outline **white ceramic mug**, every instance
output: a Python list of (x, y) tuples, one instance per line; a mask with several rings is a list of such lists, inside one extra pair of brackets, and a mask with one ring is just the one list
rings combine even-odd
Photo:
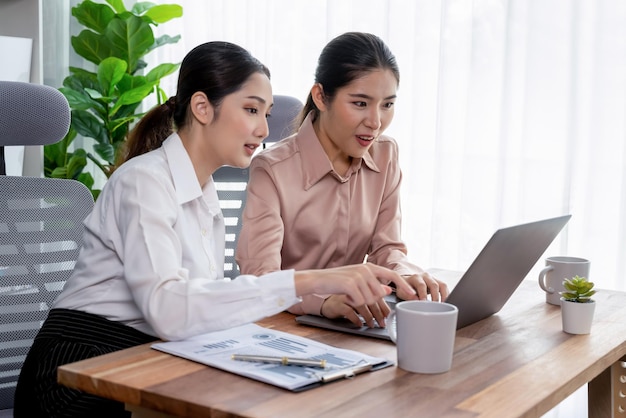
[(429, 374), (442, 373), (450, 370), (452, 362), (458, 314), (457, 306), (443, 302), (435, 302), (427, 300), (400, 301), (389, 316), (387, 323), (388, 332), (392, 340), (397, 346), (398, 368), (411, 372)]
[(589, 278), (590, 261), (584, 258), (563, 256), (555, 256), (546, 258), (546, 267), (540, 271), (538, 281), (540, 286), (546, 293), (546, 302), (555, 305), (561, 305), (560, 298), (560, 292), (565, 290), (562, 283), (565, 278), (572, 278), (577, 275), (581, 277)]

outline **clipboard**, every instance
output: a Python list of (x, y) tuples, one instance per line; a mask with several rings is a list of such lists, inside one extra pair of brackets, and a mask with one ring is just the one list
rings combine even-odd
[[(386, 359), (367, 355), (353, 350), (345, 350), (292, 334), (262, 327), (255, 324), (249, 324), (227, 330), (200, 335), (186, 340), (152, 344), (151, 348), (164, 352), (295, 392), (299, 392), (337, 381), (354, 378), (360, 374), (379, 370), (396, 364)], [(304, 357), (319, 360), (325, 360), (326, 368), (253, 362), (233, 360), (233, 354), (244, 353), (268, 356), (285, 356)]]

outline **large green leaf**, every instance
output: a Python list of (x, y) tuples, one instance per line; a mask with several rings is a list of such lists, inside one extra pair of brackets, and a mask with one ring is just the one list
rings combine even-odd
[(129, 129), (129, 125), (126, 123), (118, 124), (115, 128), (111, 125), (119, 120), (116, 119), (115, 121), (112, 121), (110, 126), (111, 132), (112, 144), (116, 150), (126, 141), (128, 135)]
[(94, 181), (93, 177), (92, 176), (89, 172), (83, 172), (75, 179), (77, 180), (84, 184), (87, 188), (89, 188), (95, 201), (98, 197), (102, 190), (98, 189), (93, 189)]
[(134, 3), (131, 10), (132, 13), (139, 16), (143, 15), (146, 11), (155, 6), (155, 3), (151, 2), (145, 2), (137, 1), (139, 2)]
[(116, 86), (123, 78), (128, 66), (127, 62), (115, 57), (109, 57), (102, 61), (98, 67), (98, 78), (102, 91), (108, 96), (112, 95)]
[(67, 178), (73, 179), (77, 178), (87, 165), (87, 158), (86, 153), (84, 149), (78, 149), (73, 153), (66, 166), (67, 172), (66, 174)]
[(162, 78), (175, 72), (179, 68), (179, 64), (164, 63), (157, 66), (149, 72), (146, 76), (146, 80), (149, 82), (158, 82)]
[(80, 90), (86, 88), (99, 89), (99, 84), (97, 78), (97, 74), (86, 70), (80, 69), (74, 67), (70, 67), (70, 72), (71, 74), (64, 79), (63, 84), (65, 86), (71, 88), (75, 90)]
[(94, 145), (94, 149), (99, 156), (104, 159), (107, 163), (112, 164), (115, 162), (115, 148), (109, 143), (99, 143)]
[(48, 174), (47, 173), (47, 177), (56, 178), (66, 179), (71, 178), (67, 176), (68, 171), (66, 166), (58, 166), (60, 167), (56, 167), (53, 171)]
[(150, 47), (150, 51), (164, 45), (168, 44), (172, 44), (176, 43), (181, 39), (180, 35), (174, 36), (174, 37), (167, 35), (163, 35), (155, 39), (155, 43)]
[(154, 87), (154, 83), (147, 83), (147, 84), (137, 87), (123, 93), (113, 107), (111, 112), (114, 116), (118, 109), (123, 105), (133, 104), (141, 102), (145, 98), (153, 91)]
[(89, 0), (86, 0), (72, 8), (72, 14), (78, 21), (82, 25), (98, 33), (102, 34), (110, 21), (115, 15), (114, 11), (108, 6), (103, 4), (95, 3)]
[(118, 84), (118, 92), (122, 93), (126, 92), (132, 89), (146, 84), (147, 82), (146, 77), (142, 75), (135, 75), (125, 74), (121, 81)]
[(129, 65), (128, 72), (132, 74), (135, 72), (138, 60), (149, 51), (150, 46), (154, 43), (154, 36), (149, 24), (138, 17), (133, 16), (125, 20), (117, 18), (112, 20), (106, 30), (105, 35), (114, 53), (113, 55), (126, 61)]
[(67, 153), (68, 147), (62, 140), (54, 144), (44, 145), (44, 156), (43, 160), (44, 164), (44, 175), (47, 177), (51, 177), (54, 170), (59, 167), (64, 167), (68, 152)]
[(44, 148), (44, 172), (49, 172), (60, 166), (65, 166), (68, 155), (68, 149), (77, 135), (76, 130), (70, 127), (69, 131), (62, 140), (54, 144), (46, 145)]
[(78, 149), (75, 153), (66, 155), (69, 157), (66, 164), (60, 165), (53, 170), (48, 176), (54, 178), (72, 179), (76, 179), (84, 169), (87, 165), (87, 161), (86, 152), (82, 149)]
[(87, 60), (97, 65), (104, 59), (114, 54), (110, 44), (105, 36), (96, 33), (88, 30), (82, 30), (78, 36), (73, 36), (71, 39), (71, 43), (76, 53)]
[(146, 11), (145, 16), (149, 17), (152, 21), (158, 24), (164, 23), (174, 18), (181, 17), (183, 13), (182, 7), (180, 5), (172, 4), (163, 4), (152, 7)]
[(102, 121), (96, 118), (94, 115), (87, 111), (81, 110), (75, 110), (71, 112), (72, 118), (71, 122), (72, 126), (79, 134), (89, 138), (93, 138), (99, 143), (108, 143), (108, 136)]
[(94, 100), (88, 95), (83, 92), (86, 90), (78, 91), (71, 88), (63, 87), (59, 89), (67, 99), (71, 109), (78, 110), (89, 110), (94, 108), (101, 108), (101, 105), (95, 100)]
[(127, 11), (127, 10), (124, 5), (123, 0), (106, 0), (107, 2), (117, 13), (121, 13)]

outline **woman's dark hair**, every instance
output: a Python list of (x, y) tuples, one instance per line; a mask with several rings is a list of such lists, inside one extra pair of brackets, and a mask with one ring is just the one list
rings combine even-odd
[(177, 93), (163, 104), (155, 106), (140, 120), (130, 133), (125, 145), (125, 149), (118, 157), (118, 166), (129, 159), (160, 147), (162, 143), (174, 130), (182, 128), (189, 122), (188, 111), (191, 98), (196, 92), (203, 92), (216, 110), (216, 118), (219, 114), (219, 108), (225, 96), (239, 90), (252, 74), (262, 73), (270, 77), (269, 69), (255, 58), (245, 49), (232, 43), (217, 41), (202, 44), (191, 50), (184, 58), (181, 65), (178, 78)]
[[(400, 76), (396, 58), (387, 46), (380, 38), (373, 34), (358, 32), (348, 32), (334, 38), (325, 46), (320, 55), (315, 75), (315, 83), (322, 84), (325, 100), (331, 102), (337, 90), (370, 72), (381, 69), (391, 71), (399, 84)], [(298, 119), (300, 126), (310, 111), (314, 111), (314, 119), (320, 115), (310, 93)]]

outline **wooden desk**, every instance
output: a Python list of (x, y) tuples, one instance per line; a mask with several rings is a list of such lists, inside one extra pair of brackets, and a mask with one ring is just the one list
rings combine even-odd
[[(274, 417), (343, 417), (347, 416), (380, 417), (539, 417), (589, 381), (589, 418), (612, 417), (612, 390), (626, 390), (618, 377), (626, 374), (619, 360), (626, 361), (626, 293), (600, 290), (595, 297), (598, 303), (591, 335), (573, 336), (561, 331), (560, 307), (546, 304), (544, 295), (536, 283), (528, 281), (522, 284), (499, 314), (457, 331), (452, 369), (441, 375), (414, 374), (392, 367), (301, 393), (293, 393), (262, 383), (158, 352), (145, 345), (64, 366), (59, 369), (59, 380), (62, 384), (123, 402), (141, 412), (158, 411), (181, 417), (232, 417), (237, 416)], [(389, 342), (318, 329), (296, 324), (292, 315), (284, 313), (265, 320), (259, 324), (314, 339), (329, 344), (395, 360), (395, 346)]]

